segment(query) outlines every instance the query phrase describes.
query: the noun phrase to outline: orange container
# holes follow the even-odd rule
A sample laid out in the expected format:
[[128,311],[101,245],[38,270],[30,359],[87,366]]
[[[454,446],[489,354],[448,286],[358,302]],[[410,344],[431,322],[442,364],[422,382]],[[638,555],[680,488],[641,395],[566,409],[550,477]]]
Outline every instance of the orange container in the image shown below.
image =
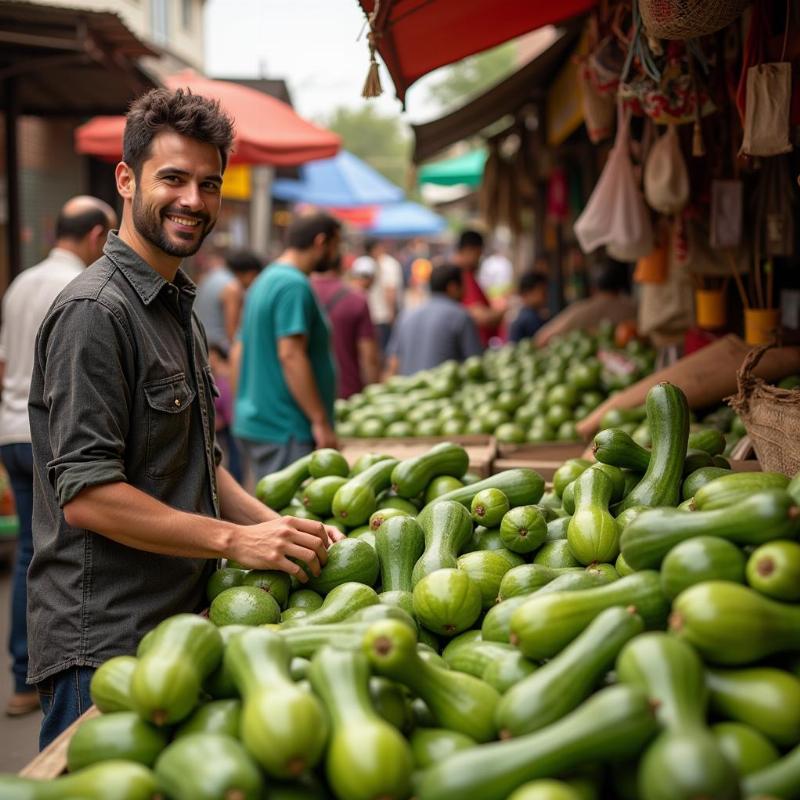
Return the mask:
[[745,339],[748,344],[753,345],[766,344],[773,340],[780,325],[780,309],[745,309]]
[[633,279],[635,283],[648,283],[661,284],[666,281],[668,272],[668,255],[667,248],[663,247],[655,247],[650,254],[639,259],[634,270]]
[[695,311],[696,323],[700,328],[711,329],[722,328],[726,323],[725,293],[718,289],[697,289],[695,293]]

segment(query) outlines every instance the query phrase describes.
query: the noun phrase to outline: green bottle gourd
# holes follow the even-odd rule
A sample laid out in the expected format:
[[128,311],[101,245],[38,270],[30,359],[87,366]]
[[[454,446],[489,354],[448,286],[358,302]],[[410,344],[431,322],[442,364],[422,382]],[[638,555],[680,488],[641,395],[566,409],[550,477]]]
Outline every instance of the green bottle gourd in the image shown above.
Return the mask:
[[780,798],[780,800],[800,800],[800,744],[777,761],[756,772],[746,776],[742,782],[742,795],[747,800],[759,800],[759,798]]
[[133,656],[117,656],[109,659],[100,666],[93,675],[90,684],[90,695],[93,703],[103,713],[110,713],[120,711],[127,711],[133,708],[131,696],[131,682],[137,663],[137,658]]
[[67,767],[69,772],[75,772],[97,763],[117,759],[136,762],[151,767],[162,750],[167,746],[167,736],[163,731],[142,720],[135,712],[117,712],[87,719],[79,726],[70,739],[67,749]]
[[673,603],[669,624],[673,633],[693,646],[708,663],[724,665],[747,665],[778,653],[800,651],[800,607],[769,600],[753,590],[737,584],[721,581],[709,581],[691,587],[680,594]]
[[373,800],[378,797],[390,800],[404,800],[410,795],[410,773],[414,765],[409,745],[399,732],[376,713],[370,701],[369,690],[369,663],[362,652],[324,647],[314,655],[309,672],[309,681],[326,708],[331,722],[331,732],[326,758],[326,773],[328,781],[339,800]]
[[313,455],[305,455],[283,469],[262,477],[257,482],[255,492],[257,498],[265,505],[275,510],[280,510],[288,506],[297,491],[304,480],[309,477],[309,468]]
[[652,632],[638,637],[627,643],[617,659],[616,671],[619,682],[645,690],[656,705],[656,716],[664,731],[647,749],[640,762],[638,781],[640,797],[644,800],[691,800],[700,797],[713,797],[722,800],[738,800],[738,776],[724,755],[717,741],[705,724],[708,701],[703,664],[690,646],[662,632]]
[[397,459],[387,458],[376,463],[351,478],[337,490],[333,497],[331,507],[333,516],[339,519],[349,528],[355,528],[365,523],[377,508],[377,494],[390,486],[392,469],[399,463]]
[[379,600],[378,594],[371,587],[355,581],[350,581],[338,585],[326,595],[321,606],[301,617],[292,617],[281,624],[281,630],[299,626],[303,627],[341,622],[348,618],[361,609],[377,604]]
[[294,683],[290,674],[291,650],[278,634],[264,629],[253,629],[236,636],[227,646],[224,657],[226,665],[243,699],[240,732],[240,738],[246,749],[270,776],[281,779],[297,777],[314,766],[321,758],[327,735],[327,723],[325,714],[317,698]]
[[706,673],[712,709],[723,718],[745,723],[758,730],[781,748],[789,747],[800,741],[800,680],[792,674],[773,667],[762,666],[742,669],[707,669]]
[[364,636],[363,650],[375,670],[380,674],[405,685],[424,701],[435,718],[441,726],[470,736],[478,742],[487,741],[495,736],[494,713],[500,697],[495,689],[470,675],[444,669],[432,662],[423,660],[417,653],[415,633],[407,626],[392,619],[373,623]]
[[515,789],[534,779],[567,773],[582,766],[598,762],[617,761],[637,755],[656,729],[656,723],[647,695],[637,687],[615,686],[600,691],[564,718],[538,731],[505,741],[489,743],[456,753],[424,771],[418,778],[416,796],[420,800],[464,800],[469,797],[484,800],[505,800]]
[[662,627],[668,615],[668,605],[661,589],[658,573],[653,571],[641,571],[599,587],[568,592],[537,593],[531,597],[511,615],[510,641],[528,657],[534,660],[552,658],[568,644],[597,616],[606,608],[619,605],[634,607],[648,629]]
[[473,530],[472,520],[469,512],[463,504],[454,501],[438,500],[424,508],[417,520],[424,534],[425,549],[414,566],[412,573],[412,584],[416,585],[422,578],[439,569],[457,567],[457,558],[472,536]]
[[382,602],[388,602],[408,609],[412,608],[412,596],[413,586],[412,575],[414,566],[423,553],[425,546],[424,534],[416,519],[409,517],[395,517],[386,520],[375,532],[375,548],[380,568],[380,575],[382,592],[379,596]]
[[679,503],[689,431],[689,411],[686,397],[679,387],[663,381],[650,389],[646,399],[647,422],[652,435],[653,443],[647,470],[641,480],[618,506],[617,513],[635,505],[644,505],[649,507],[666,506],[675,506]]
[[159,782],[151,770],[140,764],[124,760],[109,760],[87,767],[81,771],[49,780],[43,780],[13,775],[0,775],[0,796],[5,800],[67,800],[73,798],[83,800],[160,800],[163,796]]
[[616,522],[608,510],[614,490],[614,486],[610,477],[601,469],[589,468],[575,481],[575,500],[576,510],[569,523],[567,537],[570,550],[582,565],[597,563],[612,563],[619,553],[619,543],[620,533]]
[[545,665],[507,691],[497,708],[496,721],[502,737],[517,736],[532,732],[560,719],[584,701],[613,663],[623,645],[643,630],[642,620],[630,609],[614,607],[605,610],[573,641]]
[[225,735],[206,733],[194,733],[175,740],[159,756],[154,770],[160,786],[170,800],[217,800],[221,798],[235,798],[239,800],[261,800],[264,790],[264,781],[256,763],[238,740]]
[[403,460],[394,467],[391,476],[392,487],[400,497],[414,498],[421,494],[433,479],[440,476],[450,476],[457,479],[462,477],[467,471],[469,464],[468,454],[462,446],[447,442],[443,442],[433,447],[426,453],[415,458]]
[[785,490],[771,489],[753,494],[730,507],[686,513],[677,509],[661,508],[644,511],[625,528],[620,539],[621,550],[627,562],[635,569],[650,569],[658,567],[666,554],[679,543],[698,536],[712,536],[725,539],[740,545],[758,545],[772,540],[794,536],[800,528],[800,509]]
[[223,652],[223,643],[218,628],[206,619],[192,614],[178,614],[163,621],[154,630],[147,652],[139,658],[131,679],[131,699],[133,708],[144,719],[160,726],[178,722],[186,717],[198,703],[202,682],[219,666]]

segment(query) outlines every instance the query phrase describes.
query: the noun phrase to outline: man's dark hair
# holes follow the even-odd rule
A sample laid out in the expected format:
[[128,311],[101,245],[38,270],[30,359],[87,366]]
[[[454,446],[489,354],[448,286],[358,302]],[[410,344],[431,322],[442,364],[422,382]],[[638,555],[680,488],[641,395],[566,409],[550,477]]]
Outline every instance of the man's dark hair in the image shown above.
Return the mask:
[[630,288],[630,282],[629,269],[628,265],[624,263],[611,258],[607,257],[605,261],[591,269],[591,277],[592,285],[599,291],[603,291],[615,293],[624,292],[628,292]]
[[442,294],[446,292],[451,283],[462,284],[462,271],[458,266],[449,264],[442,264],[433,268],[430,278],[429,284],[431,293]]
[[79,213],[67,214],[62,210],[57,217],[55,228],[55,239],[66,239],[74,241],[80,241],[94,228],[99,225],[105,230],[109,228],[109,220],[105,212],[99,208],[89,208]]
[[260,272],[263,266],[263,261],[253,252],[246,250],[238,250],[227,255],[226,262],[228,268],[235,273],[246,273],[254,271]]
[[307,250],[313,246],[315,238],[322,233],[327,241],[341,231],[341,223],[329,214],[319,213],[311,215],[298,217],[289,226],[287,234],[287,246],[294,249]]
[[544,273],[532,270],[525,273],[519,278],[518,289],[520,294],[534,290],[543,285],[547,285],[548,279]]
[[468,247],[483,248],[484,244],[484,237],[479,231],[470,229],[462,231],[459,237],[457,248],[460,250]]
[[372,255],[373,251],[380,245],[380,241],[376,239],[366,239],[364,243],[364,250],[366,255]]
[[182,89],[172,92],[166,89],[153,89],[135,100],[128,111],[123,138],[123,161],[130,166],[138,177],[141,173],[142,164],[149,158],[152,141],[162,131],[173,131],[179,134],[218,147],[224,172],[234,137],[233,121],[220,107],[219,101],[203,97]]

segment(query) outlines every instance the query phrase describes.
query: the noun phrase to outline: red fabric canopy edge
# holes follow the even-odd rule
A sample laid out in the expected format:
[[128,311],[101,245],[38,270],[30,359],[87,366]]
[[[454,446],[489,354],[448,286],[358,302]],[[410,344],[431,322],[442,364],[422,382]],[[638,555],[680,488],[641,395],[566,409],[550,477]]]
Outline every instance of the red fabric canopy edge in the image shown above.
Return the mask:
[[[416,80],[438,68],[490,48],[545,25],[558,23],[586,12],[597,4],[597,0],[559,0],[555,3],[535,0],[464,0],[381,0],[375,25],[378,48],[393,80],[398,98],[404,102],[407,90]],[[375,0],[357,0],[368,16],[374,10]]]

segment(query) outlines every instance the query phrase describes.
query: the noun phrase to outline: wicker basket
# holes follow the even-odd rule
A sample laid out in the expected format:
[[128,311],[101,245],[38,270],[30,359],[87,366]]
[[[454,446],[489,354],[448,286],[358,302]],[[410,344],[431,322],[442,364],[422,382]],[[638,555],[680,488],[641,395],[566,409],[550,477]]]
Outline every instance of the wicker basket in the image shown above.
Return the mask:
[[725,27],[739,17],[750,4],[750,0],[638,0],[640,12],[646,30],[651,36],[662,39],[677,39],[684,40],[713,33]]
[[753,371],[764,353],[774,345],[770,344],[752,350],[746,357],[738,373],[738,394],[727,400],[742,418],[763,470],[781,472],[792,477],[800,471],[800,389],[782,389],[768,384],[753,375]]

